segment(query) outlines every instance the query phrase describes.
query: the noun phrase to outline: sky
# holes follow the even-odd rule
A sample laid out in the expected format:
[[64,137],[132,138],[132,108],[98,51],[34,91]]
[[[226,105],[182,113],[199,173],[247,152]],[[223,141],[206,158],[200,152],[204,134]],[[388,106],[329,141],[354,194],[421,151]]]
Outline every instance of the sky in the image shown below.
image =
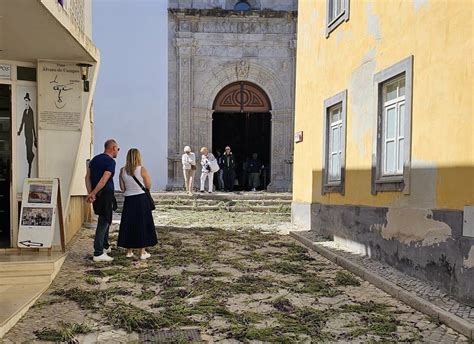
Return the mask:
[[167,51],[168,47],[167,34],[167,0],[94,0],[93,5],[93,23],[92,34],[95,45],[100,49],[101,63],[94,99],[94,154],[103,152],[103,143],[109,138],[116,138],[121,149],[117,161],[115,186],[118,190],[118,170],[124,165],[127,149],[137,148],[142,152],[143,164],[151,174],[153,190],[163,190],[167,182],[167,86]]

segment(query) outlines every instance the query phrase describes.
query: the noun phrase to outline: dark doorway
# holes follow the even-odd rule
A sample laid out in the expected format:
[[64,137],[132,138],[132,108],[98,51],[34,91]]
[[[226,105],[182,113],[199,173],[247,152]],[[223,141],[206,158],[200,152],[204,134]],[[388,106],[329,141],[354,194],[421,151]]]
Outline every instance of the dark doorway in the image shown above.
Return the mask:
[[12,113],[11,108],[11,85],[0,84],[0,248],[10,247],[10,235],[11,231],[10,212],[10,206],[11,202],[10,197],[11,173],[12,150],[11,145],[12,141],[11,124]]
[[258,153],[258,159],[263,165],[258,178],[258,190],[266,189],[270,182],[271,150],[271,106],[269,98],[263,89],[256,85],[249,82],[241,81],[227,85],[217,95],[214,102],[213,124],[212,128],[213,140],[212,144],[215,154],[219,149],[222,153],[227,145],[231,147],[236,163],[236,181],[234,190],[250,190],[247,162],[251,159],[253,153]]
[[264,167],[260,177],[260,185],[259,189],[265,189],[270,182],[270,173],[271,117],[271,113],[229,113],[215,112],[213,115],[213,123],[212,127],[213,139],[212,145],[215,155],[217,150],[224,151],[225,146],[230,146],[236,161],[236,178],[239,184],[235,186],[235,190],[248,190],[248,177],[246,171],[246,161],[252,158],[252,153],[258,153],[258,158],[262,163]]

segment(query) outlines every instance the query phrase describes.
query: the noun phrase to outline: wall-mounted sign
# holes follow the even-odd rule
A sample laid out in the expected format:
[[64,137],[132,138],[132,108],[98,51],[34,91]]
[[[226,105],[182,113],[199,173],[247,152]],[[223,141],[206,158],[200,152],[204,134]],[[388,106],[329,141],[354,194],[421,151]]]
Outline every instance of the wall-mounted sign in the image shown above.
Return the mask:
[[59,216],[61,236],[61,243],[63,247],[64,232],[59,185],[59,179],[44,179],[28,178],[24,180],[22,202],[18,238],[18,247],[23,248],[51,248],[54,235],[56,216]]
[[39,94],[39,129],[80,131],[82,127],[82,86],[80,70],[76,64],[71,63],[39,62],[38,67],[39,82],[38,86]]
[[11,78],[11,65],[7,64],[0,64],[0,79],[5,79],[10,80]]
[[294,142],[297,143],[302,142],[303,140],[303,131],[299,131],[294,134]]

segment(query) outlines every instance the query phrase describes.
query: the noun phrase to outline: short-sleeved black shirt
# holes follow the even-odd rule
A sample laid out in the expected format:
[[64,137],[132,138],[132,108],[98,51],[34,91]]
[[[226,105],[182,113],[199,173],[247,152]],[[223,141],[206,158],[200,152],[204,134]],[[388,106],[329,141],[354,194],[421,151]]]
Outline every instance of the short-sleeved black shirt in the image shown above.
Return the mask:
[[94,189],[102,177],[105,171],[108,171],[112,173],[112,175],[109,179],[103,189],[114,191],[114,184],[113,179],[115,171],[116,164],[115,160],[108,155],[103,153],[94,157],[90,162],[89,166],[91,174],[91,185]]

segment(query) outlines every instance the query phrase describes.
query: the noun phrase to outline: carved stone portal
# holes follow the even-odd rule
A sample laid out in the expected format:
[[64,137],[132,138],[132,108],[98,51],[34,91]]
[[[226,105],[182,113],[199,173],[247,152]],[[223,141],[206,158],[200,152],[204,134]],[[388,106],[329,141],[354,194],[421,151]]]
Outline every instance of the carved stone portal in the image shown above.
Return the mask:
[[[168,189],[182,189],[184,185],[181,161],[182,148],[189,144],[199,157],[199,147],[206,146],[212,150],[213,134],[213,113],[265,113],[271,115],[270,179],[271,183],[267,188],[272,191],[291,191],[293,139],[296,19],[293,11],[274,11],[271,17],[239,16],[235,17],[231,16],[225,18],[214,16],[212,11],[187,11],[177,8],[169,10],[169,70],[168,109],[169,113],[168,130]],[[195,180],[199,180],[199,168]]]

